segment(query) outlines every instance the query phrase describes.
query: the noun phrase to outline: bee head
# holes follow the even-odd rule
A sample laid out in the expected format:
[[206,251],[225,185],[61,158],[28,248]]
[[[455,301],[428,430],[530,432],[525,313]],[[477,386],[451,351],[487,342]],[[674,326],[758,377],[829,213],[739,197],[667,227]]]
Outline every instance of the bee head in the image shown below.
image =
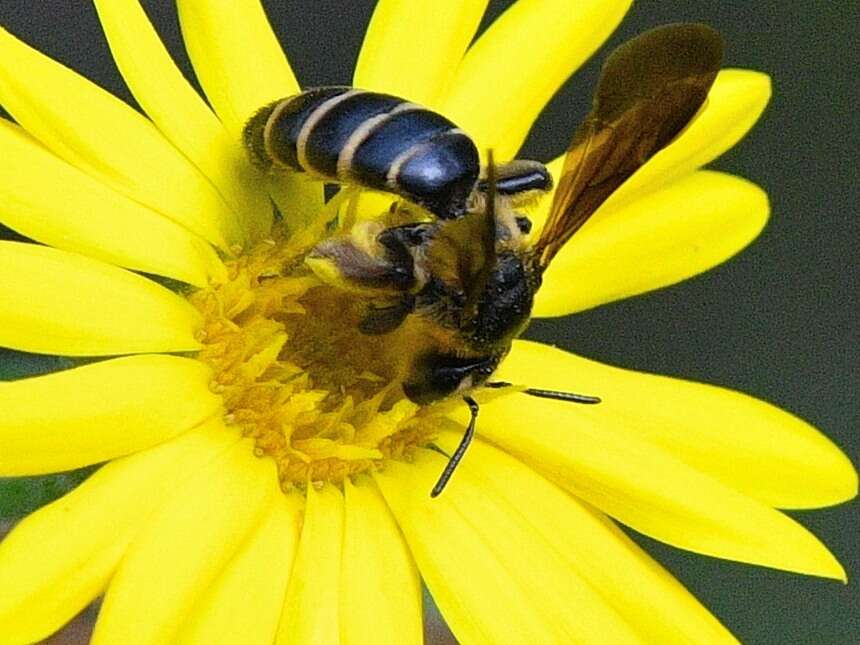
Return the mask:
[[474,346],[497,346],[501,343],[508,343],[525,329],[530,317],[535,293],[539,285],[540,277],[532,271],[521,255],[512,251],[506,251],[499,254],[494,265],[488,274],[482,291],[475,304],[475,314],[470,318],[468,333]]

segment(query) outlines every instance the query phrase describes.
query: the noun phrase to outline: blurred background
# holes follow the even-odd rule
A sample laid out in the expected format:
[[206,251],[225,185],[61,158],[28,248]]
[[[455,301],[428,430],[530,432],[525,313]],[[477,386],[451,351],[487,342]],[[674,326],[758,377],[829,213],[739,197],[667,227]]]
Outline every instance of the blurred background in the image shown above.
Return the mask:
[[[860,120],[857,116],[860,54],[856,41],[860,4],[855,0],[824,2],[646,0],[636,3],[621,26],[601,50],[562,89],[539,120],[520,156],[548,161],[564,150],[575,127],[587,111],[602,59],[614,46],[655,25],[681,21],[703,21],[721,31],[726,41],[726,65],[763,70],[773,77],[774,97],[758,126],[736,147],[711,166],[749,178],[769,191],[773,217],[762,235],[750,248],[720,267],[684,283],[568,318],[536,321],[526,335],[611,364],[722,385],[768,400],[814,423],[842,447],[856,464],[860,453],[860,355],[858,247],[860,243]],[[860,515],[856,502],[829,509],[791,514],[826,542],[848,570],[849,585],[722,561],[682,552],[633,533],[634,539],[661,561],[745,643],[843,644],[860,642]],[[374,5],[374,0],[267,0],[263,4],[303,86],[347,83]],[[0,25],[134,105],[113,63],[90,2],[59,0],[1,0]],[[48,478],[0,480],[0,533],[23,515],[78,483],[87,471]],[[172,0],[144,0],[143,4],[184,71],[194,79],[181,43]],[[64,361],[0,350],[0,380],[61,368]],[[91,609],[50,643],[84,643],[95,612]],[[455,643],[428,598],[427,633],[429,643]],[[482,29],[512,3],[493,0]],[[0,237],[14,236],[1,228]]]

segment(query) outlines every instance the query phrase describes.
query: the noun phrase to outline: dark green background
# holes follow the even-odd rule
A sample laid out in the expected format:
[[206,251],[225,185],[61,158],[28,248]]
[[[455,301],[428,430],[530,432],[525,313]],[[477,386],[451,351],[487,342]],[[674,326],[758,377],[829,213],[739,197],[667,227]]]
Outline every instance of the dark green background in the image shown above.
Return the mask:
[[[651,0],[637,3],[608,44],[556,97],[532,133],[523,156],[546,160],[563,151],[573,127],[586,112],[600,63],[608,49],[654,25],[691,19],[709,23],[725,34],[728,65],[766,70],[774,79],[774,97],[761,122],[741,144],[712,165],[754,180],[769,191],[774,212],[769,226],[751,248],[722,266],[685,283],[573,317],[534,323],[528,335],[606,362],[733,387],[775,403],[811,421],[841,445],[857,464],[860,379],[860,346],[857,327],[860,155],[857,28],[860,24],[860,4],[855,0],[824,2],[695,2]],[[849,570],[850,586],[696,556],[635,536],[747,643],[860,643],[860,522],[856,502],[831,509],[792,514],[823,539]],[[303,85],[347,83],[374,1],[270,0],[264,4]],[[1,0],[0,24],[134,104],[114,67],[90,3],[64,0]],[[150,0],[143,2],[184,69],[192,75],[180,43],[172,0]],[[0,352],[0,368],[7,376],[62,365]],[[450,642],[442,627],[431,620],[431,642]],[[511,2],[492,2],[486,23]],[[46,497],[66,482],[51,481],[42,491]],[[8,498],[0,498],[0,511],[8,511]]]

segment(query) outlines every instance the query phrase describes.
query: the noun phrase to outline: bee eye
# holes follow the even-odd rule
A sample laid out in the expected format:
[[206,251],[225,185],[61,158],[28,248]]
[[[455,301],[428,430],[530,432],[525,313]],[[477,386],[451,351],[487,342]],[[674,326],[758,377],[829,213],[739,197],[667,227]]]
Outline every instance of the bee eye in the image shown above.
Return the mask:
[[522,234],[529,234],[532,229],[532,222],[528,217],[524,216],[516,216],[516,223],[519,229]]

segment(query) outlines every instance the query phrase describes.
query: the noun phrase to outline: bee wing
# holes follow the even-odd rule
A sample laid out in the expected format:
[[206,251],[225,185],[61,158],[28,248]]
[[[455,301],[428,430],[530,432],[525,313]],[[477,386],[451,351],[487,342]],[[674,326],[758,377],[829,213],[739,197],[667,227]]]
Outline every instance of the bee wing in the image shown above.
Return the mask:
[[559,250],[613,192],[643,164],[675,138],[702,106],[720,67],[722,58],[722,39],[716,31],[702,24],[672,24],[651,30],[617,48],[606,61],[597,89],[591,113],[577,131],[567,153],[548,219],[533,249],[533,255],[540,270],[545,269]]

